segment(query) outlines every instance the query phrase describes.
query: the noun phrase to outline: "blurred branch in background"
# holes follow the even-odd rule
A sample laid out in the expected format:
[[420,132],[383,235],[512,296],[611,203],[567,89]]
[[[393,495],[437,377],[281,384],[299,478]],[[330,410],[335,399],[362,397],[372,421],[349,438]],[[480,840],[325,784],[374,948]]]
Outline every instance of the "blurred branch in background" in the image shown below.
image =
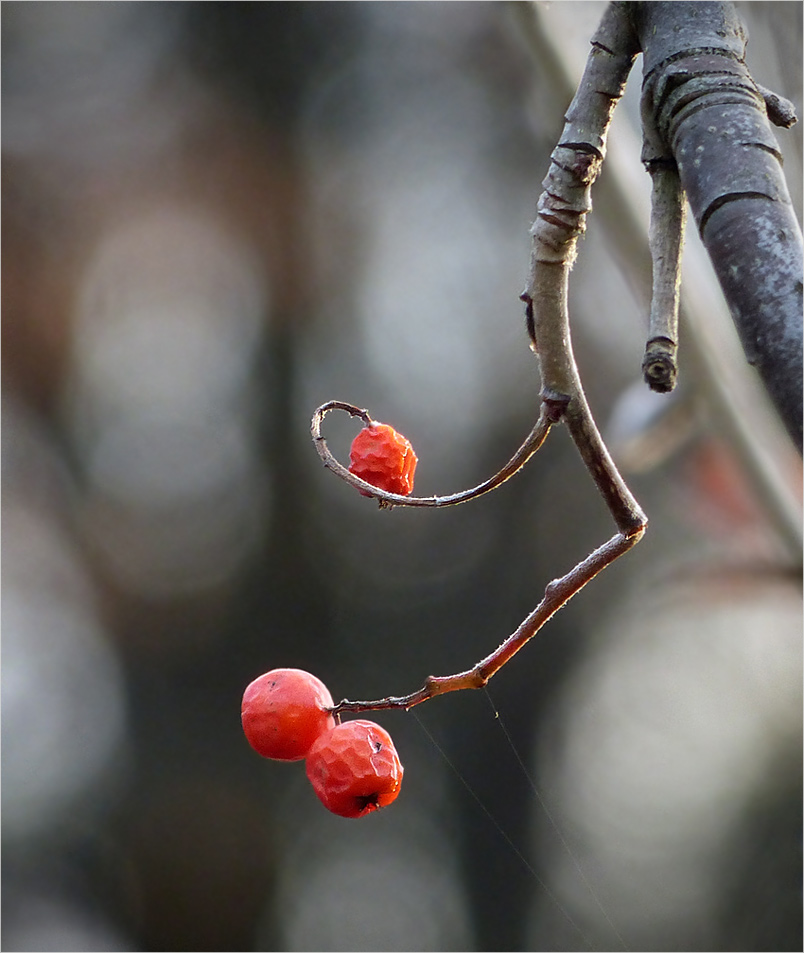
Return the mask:
[[[507,4],[7,4],[3,4],[3,508],[5,521],[3,697],[3,948],[22,950],[574,949],[579,940],[409,715],[387,716],[407,769],[404,796],[364,827],[324,816],[301,776],[254,760],[239,728],[242,688],[264,669],[289,664],[313,670],[339,695],[377,695],[480,656],[523,617],[559,563],[571,565],[602,538],[609,520],[566,440],[558,437],[523,474],[470,508],[383,513],[322,471],[308,440],[309,409],[338,392],[394,421],[416,446],[423,494],[470,486],[495,469],[532,424],[539,398],[520,305],[534,203],[576,79],[602,3],[537,5],[547,42],[536,63]],[[798,488],[800,468],[759,400],[734,335],[720,329],[723,305],[692,236],[685,257],[681,352],[693,353],[696,333],[714,333],[723,365],[720,396],[685,362],[665,440],[634,422],[656,417],[655,394],[631,403],[645,337],[648,212],[626,228],[627,205],[610,214],[606,191],[619,177],[637,203],[650,185],[642,169],[615,172],[624,154],[638,162],[638,91],[629,85],[611,131],[608,156],[573,279],[574,342],[590,402],[601,420],[611,416],[624,466],[636,460],[635,491],[652,518],[640,559],[583,593],[494,682],[494,701],[592,881],[631,948],[792,948],[800,942],[800,593],[784,576],[796,554],[790,498],[761,480]],[[427,705],[425,725],[552,890],[604,949],[608,930],[545,823],[484,699],[471,692]],[[801,105],[800,4],[740,4],[750,21],[749,65],[759,80]],[[800,132],[779,133],[792,189],[800,182]],[[751,424],[747,451],[729,436],[734,419]],[[349,445],[347,421],[328,432],[334,449]]]

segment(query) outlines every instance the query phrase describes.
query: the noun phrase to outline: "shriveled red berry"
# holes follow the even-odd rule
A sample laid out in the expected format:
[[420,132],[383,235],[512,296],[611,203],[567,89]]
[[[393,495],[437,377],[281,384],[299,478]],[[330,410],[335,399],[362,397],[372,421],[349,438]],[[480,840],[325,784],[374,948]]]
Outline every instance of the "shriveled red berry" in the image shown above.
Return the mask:
[[306,763],[307,775],[319,799],[332,812],[343,817],[358,818],[386,806],[396,799],[402,782],[403,767],[390,736],[382,727],[371,721],[359,719],[341,723],[319,738],[309,751]]
[[[363,428],[354,439],[350,453],[350,472],[382,490],[402,495],[408,495],[413,491],[414,476],[418,459],[409,441],[390,426],[373,421],[370,426]],[[362,495],[371,496],[369,492],[361,490]]]
[[242,698],[241,715],[243,730],[251,746],[263,757],[284,761],[294,761],[303,759],[317,739],[335,726],[335,719],[327,709],[333,706],[333,699],[328,689],[318,678],[307,672],[290,668],[279,668],[263,674],[248,685]]

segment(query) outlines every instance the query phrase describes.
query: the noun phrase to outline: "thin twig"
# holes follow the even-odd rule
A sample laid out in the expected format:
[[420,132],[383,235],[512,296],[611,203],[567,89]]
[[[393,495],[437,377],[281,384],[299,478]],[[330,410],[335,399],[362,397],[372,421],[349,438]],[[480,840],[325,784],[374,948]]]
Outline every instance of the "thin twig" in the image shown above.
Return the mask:
[[537,344],[544,392],[564,395],[568,402],[564,418],[578,450],[605,501],[620,532],[626,536],[643,531],[648,520],[616,468],[599,433],[586,400],[571,345],[567,297],[569,272],[574,262],[578,239],[584,233],[586,216],[591,209],[591,190],[605,158],[607,135],[615,105],[620,98],[638,50],[625,6],[613,2],[607,9],[593,38],[585,70],[569,109],[558,147],[554,150],[531,234],[533,239],[528,294],[534,309],[534,333]]
[[333,707],[333,713],[394,709],[409,709],[434,697],[454,691],[481,688],[537,633],[546,622],[589,582],[605,568],[633,547],[643,535],[644,529],[629,536],[618,534],[596,550],[564,576],[549,583],[543,598],[534,610],[525,618],[516,631],[488,656],[463,673],[442,677],[429,676],[421,688],[405,696],[393,696],[372,701],[355,701],[343,700]]
[[[621,94],[637,51],[627,12],[621,4],[610,4],[592,41],[592,48],[582,80],[566,115],[566,124],[559,144],[554,151],[531,234],[533,239],[529,280],[525,293],[527,328],[539,361],[542,384],[542,412],[534,431],[510,463],[519,466],[541,445],[553,422],[564,421],[579,452],[614,519],[618,533],[562,577],[548,584],[541,602],[495,651],[465,672],[449,676],[427,678],[422,688],[410,694],[371,701],[343,701],[333,707],[334,712],[409,708],[446,692],[483,687],[541,628],[545,622],[603,569],[633,547],[643,536],[648,521],[613,462],[603,442],[586,401],[571,345],[567,297],[569,272],[574,260],[578,238],[584,232],[586,215],[591,209],[590,189],[601,168],[612,111]],[[371,491],[370,485],[353,477],[332,458],[320,433],[321,420],[328,409],[344,409],[362,416],[367,412],[336,402],[323,405],[313,417],[312,435],[324,463],[359,489]],[[415,500],[390,494],[381,495],[375,490],[379,500],[402,505],[446,505],[471,497],[463,493],[451,498],[426,498]],[[508,477],[499,474],[481,486],[484,492]],[[479,487],[467,494],[478,495]]]
[[675,163],[657,162],[646,163],[652,178],[652,207],[649,242],[653,266],[653,282],[648,337],[642,368],[645,381],[656,392],[667,393],[675,387],[678,372],[677,361],[679,303],[680,299],[681,267],[685,221],[685,197]]
[[558,403],[543,400],[540,416],[523,443],[508,462],[493,476],[475,487],[444,496],[414,497],[396,494],[380,489],[357,476],[344,467],[332,454],[321,432],[321,425],[324,417],[330,410],[341,410],[362,419],[367,427],[373,422],[367,411],[345,402],[333,400],[321,405],[312,416],[311,432],[315,446],[325,466],[350,485],[378,500],[381,506],[442,507],[456,505],[467,502],[495,489],[519,471],[543,443],[551,427],[559,418],[563,408]]

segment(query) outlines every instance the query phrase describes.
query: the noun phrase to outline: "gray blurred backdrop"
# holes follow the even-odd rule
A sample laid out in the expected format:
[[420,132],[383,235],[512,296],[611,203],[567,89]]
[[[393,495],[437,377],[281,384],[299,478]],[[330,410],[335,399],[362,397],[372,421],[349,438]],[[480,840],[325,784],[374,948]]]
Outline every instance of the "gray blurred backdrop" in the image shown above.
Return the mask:
[[[306,783],[303,767],[262,761],[246,744],[238,722],[242,688],[265,669],[307,667],[327,683],[336,699],[409,693],[428,675],[465,670],[511,633],[546,586],[613,533],[608,517],[564,432],[555,432],[526,470],[489,497],[449,511],[380,510],[322,469],[308,435],[311,411],[330,397],[354,402],[405,433],[418,451],[417,494],[448,493],[478,483],[505,462],[536,419],[539,384],[518,298],[527,272],[529,222],[603,3],[4,3],[2,8],[3,298],[3,638],[2,642],[3,950],[798,950],[801,942],[801,557],[781,510],[799,505],[800,463],[757,395],[694,235],[688,241],[684,295],[696,319],[676,396],[654,399],[638,384],[647,310],[647,178],[639,164],[639,61],[612,130],[610,153],[571,285],[575,347],[593,409],[651,521],[645,541],[583,592],[483,691],[441,697],[411,713],[380,714],[407,767],[401,795],[393,808],[356,823],[327,815]],[[747,58],[757,80],[801,104],[801,3],[738,3],[751,32]],[[707,334],[716,341],[732,411],[745,401],[755,446],[736,447],[705,360]],[[800,218],[800,127],[778,133]],[[345,461],[355,422],[330,415],[325,429],[332,449]],[[639,212],[634,228],[618,212],[617,187]]]

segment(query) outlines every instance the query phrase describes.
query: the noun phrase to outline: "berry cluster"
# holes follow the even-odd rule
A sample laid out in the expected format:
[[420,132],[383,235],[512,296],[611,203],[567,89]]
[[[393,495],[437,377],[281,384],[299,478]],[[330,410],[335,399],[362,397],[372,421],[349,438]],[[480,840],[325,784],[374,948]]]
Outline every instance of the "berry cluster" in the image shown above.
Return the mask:
[[[409,441],[388,425],[372,421],[370,425],[362,429],[355,438],[351,446],[349,471],[369,483],[385,491],[407,496],[412,492],[415,472],[418,459]],[[361,490],[363,496],[372,496],[369,492]]]
[[242,727],[249,743],[263,757],[284,761],[306,760],[306,773],[319,799],[331,812],[344,817],[361,817],[391,803],[398,795],[402,780],[403,768],[391,738],[383,728],[373,722],[361,719],[340,723],[332,716],[333,699],[325,685],[313,675],[299,669],[281,668],[267,672],[253,681],[245,690],[241,708]]

